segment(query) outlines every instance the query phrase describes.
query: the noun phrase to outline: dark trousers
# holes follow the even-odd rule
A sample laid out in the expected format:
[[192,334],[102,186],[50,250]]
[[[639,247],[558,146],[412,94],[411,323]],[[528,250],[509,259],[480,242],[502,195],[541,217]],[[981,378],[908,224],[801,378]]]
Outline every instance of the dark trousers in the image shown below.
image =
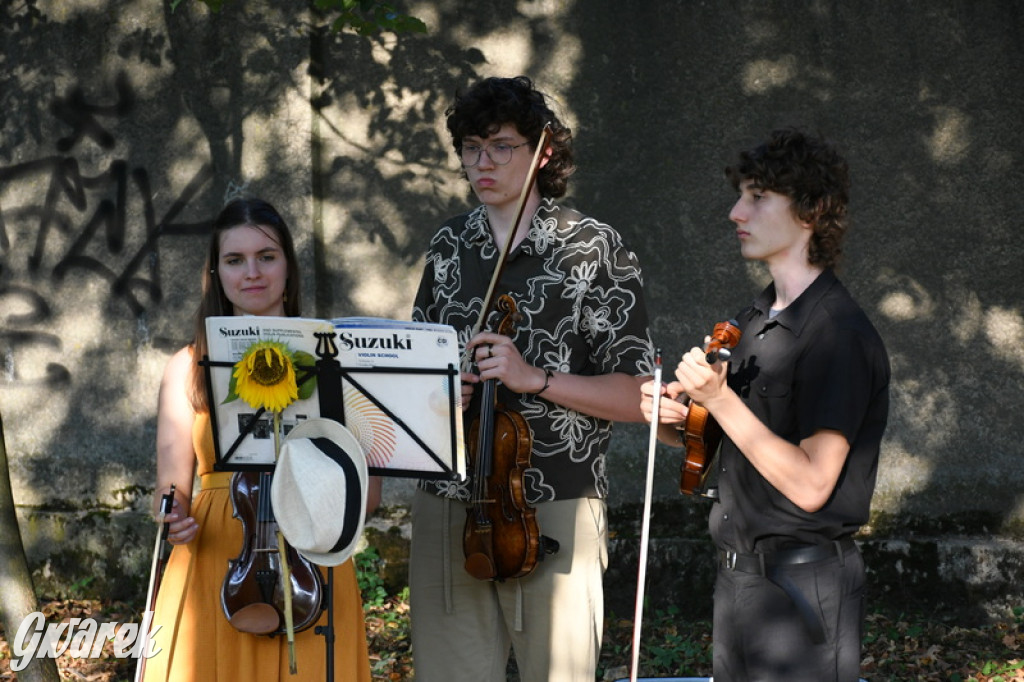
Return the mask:
[[720,563],[714,591],[714,682],[855,682],[859,679],[862,632],[865,613],[864,593],[865,581],[864,563],[856,547],[851,547],[826,559],[812,563],[789,565],[766,565],[760,570],[745,571]]

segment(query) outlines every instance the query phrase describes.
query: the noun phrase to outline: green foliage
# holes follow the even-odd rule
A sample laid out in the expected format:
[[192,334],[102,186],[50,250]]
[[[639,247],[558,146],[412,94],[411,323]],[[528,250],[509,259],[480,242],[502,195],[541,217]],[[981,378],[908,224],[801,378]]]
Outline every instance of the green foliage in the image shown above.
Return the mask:
[[[643,618],[639,662],[639,671],[645,676],[710,675],[712,660],[710,622],[685,620],[676,606],[671,606],[664,609],[656,609],[653,613],[647,612]],[[606,620],[605,634],[599,666],[599,673],[625,677],[628,673],[628,665],[632,658],[633,619],[620,619],[611,614]]]
[[[305,380],[297,384],[298,400],[305,400],[311,397],[316,386],[316,374],[312,373],[307,376]],[[310,354],[304,351],[298,350],[293,351],[293,362],[296,367],[297,373],[301,373],[300,367],[315,367],[316,359]]]
[[[1018,652],[1024,651],[1024,607],[1014,607],[1010,621],[970,628],[944,622],[927,614],[877,611],[868,615],[865,625],[862,676],[875,682],[908,680],[970,682],[1024,682],[1024,662]],[[359,583],[363,595],[375,677],[407,679],[413,670],[409,648],[408,587],[389,595],[379,574],[382,559],[372,546],[354,557]],[[712,660],[711,622],[685,619],[675,606],[649,612],[644,616],[639,668],[645,676],[710,676]],[[598,671],[605,679],[626,677],[632,656],[633,620],[608,614]]]
[[67,592],[67,597],[72,599],[81,598],[89,593],[89,587],[95,580],[95,576],[85,576],[68,585]]
[[[210,8],[213,12],[219,12],[223,5],[224,0],[200,0]],[[176,10],[179,5],[181,4],[182,0],[170,0],[170,5],[172,12]]]
[[360,35],[367,36],[382,31],[398,33],[427,33],[426,24],[417,18],[397,12],[389,3],[376,0],[314,0],[315,7],[321,11],[338,11],[338,16],[332,23],[332,31],[343,31],[348,25]]
[[[370,36],[382,32],[392,32],[397,34],[414,33],[427,33],[427,28],[424,22],[416,17],[398,12],[390,3],[377,0],[314,0],[315,8],[327,14],[333,31],[338,32],[350,28],[362,36]],[[226,0],[196,0],[205,3],[213,12],[220,12]],[[169,0],[172,11],[176,10],[183,0]]]
[[[1009,661],[1002,661],[990,660],[984,662],[980,667],[980,672],[985,675],[992,676],[992,682],[1004,682],[1003,674],[1008,673],[1014,673],[1024,668],[1024,661],[1017,660]],[[1014,674],[1009,679],[1018,679]]]
[[[702,632],[690,628],[681,620],[678,607],[670,607],[664,610],[656,610],[654,616],[649,618],[649,627],[660,636],[645,642],[641,648],[642,669],[645,673],[676,674],[682,671],[703,668],[711,664],[711,650],[707,639]],[[682,624],[684,631],[679,631]]]
[[882,609],[867,616],[862,663],[864,677],[874,682],[904,680],[971,682],[1007,682],[1024,680],[1023,665],[1018,652],[1024,649],[1024,632],[1020,618],[1024,610],[1013,608],[1013,621],[999,622],[970,628],[943,621],[929,614],[896,612],[889,614]]
[[383,561],[375,547],[368,547],[354,557],[358,583],[362,594],[371,664],[371,671],[374,679],[411,679],[412,673],[411,644],[409,614],[409,587],[404,587],[395,595],[388,595],[380,570]]
[[387,601],[389,596],[385,588],[383,580],[379,572],[381,558],[375,547],[367,547],[365,550],[355,555],[354,559],[358,583],[362,596],[365,611],[382,608]]

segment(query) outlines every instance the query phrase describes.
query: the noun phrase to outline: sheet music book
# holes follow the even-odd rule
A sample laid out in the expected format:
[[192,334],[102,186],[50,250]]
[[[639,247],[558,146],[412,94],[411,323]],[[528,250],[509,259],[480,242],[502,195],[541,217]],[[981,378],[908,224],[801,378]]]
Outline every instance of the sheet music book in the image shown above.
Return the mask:
[[[274,468],[273,415],[265,411],[245,434],[257,412],[240,398],[227,403],[233,366],[254,342],[270,340],[284,343],[293,351],[303,351],[317,361],[318,340],[313,334],[333,333],[341,375],[341,387],[326,386],[319,378],[311,396],[294,402],[282,411],[282,437],[304,420],[321,416],[320,391],[341,391],[345,425],[361,443],[371,474],[420,478],[465,478],[466,468],[462,426],[457,333],[449,326],[360,317],[325,320],[305,318],[251,316],[208,317],[207,321],[209,381],[218,469],[226,470]],[[304,371],[297,367],[299,380]]]
[[[432,451],[446,453],[447,466],[460,480],[466,477],[465,445],[463,435],[461,387],[459,376],[459,348],[457,334],[453,326],[361,317],[332,319],[337,331],[338,358],[345,373],[342,382],[346,426],[353,432],[363,448],[370,468],[399,472],[424,470],[425,448],[415,440],[413,433]],[[408,429],[399,428],[385,411],[391,411]],[[453,383],[447,375],[436,372],[451,367],[455,372]],[[430,373],[411,372],[418,369],[434,370]]]

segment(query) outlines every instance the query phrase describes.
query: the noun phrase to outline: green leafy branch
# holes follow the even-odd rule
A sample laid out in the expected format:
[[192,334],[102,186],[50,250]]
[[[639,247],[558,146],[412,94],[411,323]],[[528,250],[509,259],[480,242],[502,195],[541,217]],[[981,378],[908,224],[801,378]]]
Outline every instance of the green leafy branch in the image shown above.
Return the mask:
[[[427,33],[427,27],[423,21],[413,16],[397,11],[392,4],[378,0],[314,0],[314,7],[318,10],[335,15],[330,25],[333,31],[338,32],[350,28],[363,37],[383,32],[392,32],[397,34],[412,33]],[[212,12],[219,12],[228,0],[196,0],[205,4]],[[170,0],[171,11],[176,10],[183,0]]]

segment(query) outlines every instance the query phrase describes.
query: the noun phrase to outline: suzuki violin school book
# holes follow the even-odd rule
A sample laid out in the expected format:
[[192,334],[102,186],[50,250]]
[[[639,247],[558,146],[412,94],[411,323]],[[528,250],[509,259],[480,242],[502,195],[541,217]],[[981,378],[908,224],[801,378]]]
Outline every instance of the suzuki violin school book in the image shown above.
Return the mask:
[[[371,474],[400,477],[465,479],[466,470],[459,374],[458,336],[452,326],[364,317],[325,319],[227,315],[206,320],[209,355],[201,364],[206,367],[218,470],[272,469],[275,461],[274,412],[265,408],[255,409],[240,396],[246,395],[245,379],[235,378],[236,364],[245,357],[251,372],[254,361],[274,364],[275,348],[292,359],[299,394],[279,411],[279,439],[305,419],[324,416],[340,420],[360,442]],[[253,383],[253,390],[271,390]]]

